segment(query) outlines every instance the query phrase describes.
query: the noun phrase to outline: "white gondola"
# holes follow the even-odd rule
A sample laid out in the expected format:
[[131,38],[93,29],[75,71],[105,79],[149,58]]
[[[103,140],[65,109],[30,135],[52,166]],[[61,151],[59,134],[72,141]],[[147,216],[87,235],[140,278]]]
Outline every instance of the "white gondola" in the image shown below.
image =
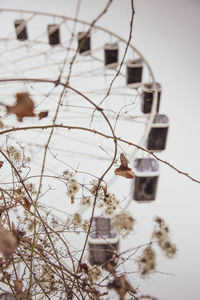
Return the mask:
[[79,54],[84,55],[89,55],[91,52],[91,41],[89,33],[83,32],[79,32],[78,35],[78,50]]
[[152,125],[147,139],[146,146],[148,150],[157,151],[161,151],[165,149],[166,148],[166,144],[168,132],[169,124],[169,120],[167,116],[163,114],[156,114]]
[[155,85],[154,87],[154,83],[147,83],[143,85],[142,89],[141,106],[141,111],[144,113],[150,113],[151,111],[153,100],[155,92],[156,90],[157,92],[157,98],[158,96],[157,103],[157,113],[159,110],[160,105],[161,91],[161,86],[159,83],[155,83]]
[[118,43],[106,43],[104,47],[104,63],[106,68],[110,69],[114,69],[116,68],[118,64],[118,60],[119,50]]
[[49,43],[52,47],[53,46],[60,44],[60,33],[59,28],[57,24],[51,24],[49,25],[48,25],[47,29],[48,31],[48,35]]
[[136,60],[131,60],[127,61],[126,66],[126,83],[128,87],[132,88],[136,88],[140,87],[142,82],[143,66],[143,61],[140,59],[134,59]]
[[134,160],[134,168],[135,176],[133,180],[132,191],[133,199],[138,202],[144,203],[145,202],[149,202],[155,200],[159,175],[159,165],[157,160],[153,158],[138,158]]
[[28,38],[27,28],[25,20],[21,19],[17,19],[19,20],[15,20],[14,25],[15,25],[16,37],[18,40],[23,41],[27,40]]
[[119,246],[119,238],[111,224],[111,219],[109,218],[103,217],[99,217],[95,219],[94,220],[91,227],[91,232],[89,236],[88,242],[89,250],[89,261],[91,265],[101,265],[105,268],[108,263],[112,264],[114,267],[117,263],[116,254],[118,250]]

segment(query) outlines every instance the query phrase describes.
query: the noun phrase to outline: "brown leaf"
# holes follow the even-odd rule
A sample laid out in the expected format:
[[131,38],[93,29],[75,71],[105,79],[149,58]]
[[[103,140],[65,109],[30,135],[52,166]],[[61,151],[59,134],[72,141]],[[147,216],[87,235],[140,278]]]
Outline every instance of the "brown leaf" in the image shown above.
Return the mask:
[[48,116],[48,111],[43,111],[38,114],[39,120],[40,120]]
[[13,233],[6,229],[2,227],[0,227],[0,253],[1,251],[3,255],[6,260],[8,260],[12,254],[13,254],[17,247],[18,246],[17,239],[13,234]]
[[25,196],[23,199],[25,208],[29,210],[30,210],[31,204],[27,198]]
[[124,177],[128,179],[130,179],[134,178],[134,173],[131,168],[125,168],[121,166],[119,168],[115,169],[115,175],[118,175]]
[[118,175],[124,177],[128,179],[130,179],[134,178],[134,173],[131,168],[128,167],[128,162],[129,162],[125,155],[122,153],[121,152],[120,157],[121,164],[119,168],[115,169],[115,175]]
[[13,191],[15,198],[15,200],[17,203],[21,201],[21,199],[22,201],[24,197],[22,193],[21,188],[16,189],[18,190],[14,190],[14,193]]
[[120,155],[121,166],[125,168],[128,168],[128,164],[129,162],[125,155],[122,153]]
[[0,161],[0,168],[3,166],[4,162],[2,161]]
[[85,271],[83,272],[88,273],[88,267],[86,263],[80,263],[79,266],[81,271]]
[[0,206],[0,217],[5,210],[6,212],[6,206]]
[[15,104],[12,106],[6,106],[7,112],[10,113],[14,113],[17,117],[18,121],[22,122],[24,117],[33,117],[35,116],[34,109],[34,104],[28,93],[24,92],[22,93],[17,93],[16,95],[16,99],[17,97]]
[[21,281],[15,280],[14,281],[14,288],[16,292],[20,294],[22,291],[23,285]]

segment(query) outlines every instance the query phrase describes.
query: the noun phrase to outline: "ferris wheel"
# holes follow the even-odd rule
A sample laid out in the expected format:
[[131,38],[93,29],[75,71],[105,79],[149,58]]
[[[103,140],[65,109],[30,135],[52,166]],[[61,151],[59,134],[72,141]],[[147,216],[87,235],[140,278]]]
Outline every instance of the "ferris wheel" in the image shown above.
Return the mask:
[[[116,34],[101,27],[77,19],[45,13],[0,9],[0,83],[1,127],[3,139],[2,146],[7,152],[10,158],[18,150],[22,152],[20,163],[16,161],[16,167],[26,182],[41,186],[41,194],[35,193],[41,209],[52,208],[52,215],[58,216],[62,209],[63,218],[85,213],[87,220],[91,193],[96,194],[95,183],[101,175],[112,163],[112,167],[106,175],[105,182],[106,190],[102,187],[103,198],[99,199],[97,207],[98,214],[109,213],[106,218],[97,219],[93,225],[94,232],[105,226],[105,230],[100,232],[101,238],[99,245],[106,239],[110,239],[109,247],[117,249],[119,242],[118,238],[112,231],[110,220],[113,211],[102,210],[104,198],[110,196],[113,203],[116,201],[116,208],[119,203],[113,196],[112,186],[116,189],[121,178],[115,175],[114,171],[120,163],[120,153],[124,153],[128,159],[130,168],[134,164],[135,179],[126,181],[126,186],[133,190],[119,206],[121,210],[126,210],[133,199],[138,202],[155,201],[159,170],[158,162],[150,156],[150,152],[165,150],[169,121],[167,116],[159,113],[162,91],[162,87],[155,79],[152,70],[144,56],[132,45]],[[90,256],[90,264],[103,264],[102,257],[92,249],[96,246],[98,235],[90,236],[89,245],[90,250],[94,255]],[[4,173],[2,181],[13,186],[16,191],[19,186],[14,181],[8,168]],[[24,102],[25,97],[32,107],[28,112],[20,111],[20,101]],[[64,196],[67,192],[72,201],[63,209]],[[70,196],[70,179],[74,189],[82,193]],[[139,146],[134,148],[122,141],[128,141]],[[29,166],[24,162],[30,158]],[[3,26],[6,19],[7,27]],[[53,188],[57,179],[56,189]],[[75,225],[80,225],[79,219]],[[138,150],[144,148],[149,151]],[[107,192],[111,188],[111,192]]]

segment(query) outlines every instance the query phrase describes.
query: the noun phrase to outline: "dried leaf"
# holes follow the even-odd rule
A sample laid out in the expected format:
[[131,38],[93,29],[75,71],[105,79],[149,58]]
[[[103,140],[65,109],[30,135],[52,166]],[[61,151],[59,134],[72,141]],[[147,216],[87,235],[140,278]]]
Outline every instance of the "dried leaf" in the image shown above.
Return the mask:
[[17,239],[13,234],[13,233],[6,229],[2,227],[0,227],[0,253],[1,251],[3,255],[6,260],[8,260],[12,254],[13,254],[17,247],[18,246]]
[[16,95],[16,99],[17,97],[15,104],[12,106],[6,106],[7,112],[15,114],[17,117],[18,121],[22,122],[24,117],[33,117],[35,116],[34,109],[34,104],[28,93],[24,93],[17,93]]
[[38,114],[39,120],[40,120],[48,116],[48,111],[43,111]]
[[21,201],[21,199],[22,201],[24,197],[22,193],[21,188],[16,189],[18,190],[14,190],[14,193],[13,191],[15,198],[15,200],[17,203]]
[[16,292],[20,294],[22,291],[23,285],[21,281],[15,280],[14,281],[14,288]]
[[128,168],[128,164],[129,162],[125,155],[122,153],[120,155],[121,166],[125,168]]
[[27,198],[25,196],[23,199],[25,208],[29,210],[30,210],[31,204]]
[[115,175],[118,175],[124,177],[128,179],[130,179],[134,178],[134,173],[131,168],[125,168],[121,166],[115,170]]
[[0,217],[5,210],[6,212],[6,206],[1,206],[0,209]]
[[3,166],[4,162],[2,161],[0,161],[0,168]]
[[134,178],[134,173],[131,168],[128,167],[128,162],[129,162],[125,155],[122,153],[121,152],[120,157],[121,164],[119,168],[115,169],[115,175],[118,175],[124,177],[128,179],[130,179]]
[[88,273],[88,267],[86,263],[80,263],[79,266],[81,271],[85,271],[83,272]]

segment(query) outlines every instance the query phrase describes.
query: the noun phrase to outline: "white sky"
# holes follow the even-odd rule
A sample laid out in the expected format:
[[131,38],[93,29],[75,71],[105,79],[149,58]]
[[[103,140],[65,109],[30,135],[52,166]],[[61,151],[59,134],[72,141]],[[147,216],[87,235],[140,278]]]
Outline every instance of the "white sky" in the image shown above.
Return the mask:
[[[170,128],[166,151],[160,154],[161,158],[165,159],[180,169],[199,179],[199,151],[200,147],[199,138],[200,121],[199,117],[200,107],[199,94],[200,62],[200,44],[199,39],[200,17],[200,8],[199,1],[175,0],[135,0],[135,16],[132,42],[144,55],[152,67],[157,81],[161,83],[163,88],[161,103],[161,112],[166,114],[170,119]],[[200,249],[200,220],[199,216],[200,208],[200,199],[199,195],[200,185],[191,181],[163,164],[161,173],[156,203],[141,205],[134,203],[130,207],[137,221],[136,237],[143,242],[148,239],[154,215],[164,217],[172,232],[172,240],[176,243],[178,250],[177,258],[170,261],[161,256],[158,268],[160,272],[173,273],[173,275],[156,274],[146,281],[139,280],[136,276],[130,277],[134,286],[140,285],[142,291],[163,300],[199,300],[200,290],[199,282],[200,274],[200,261],[199,257]],[[16,8],[55,13],[73,17],[77,1],[73,0],[44,0],[40,1],[2,0],[0,4],[0,8]],[[126,38],[127,38],[130,18],[130,1],[114,0],[110,10],[98,24]],[[107,1],[89,0],[81,0],[79,18],[90,22],[104,6]],[[134,242],[133,237],[123,242],[131,246]]]

